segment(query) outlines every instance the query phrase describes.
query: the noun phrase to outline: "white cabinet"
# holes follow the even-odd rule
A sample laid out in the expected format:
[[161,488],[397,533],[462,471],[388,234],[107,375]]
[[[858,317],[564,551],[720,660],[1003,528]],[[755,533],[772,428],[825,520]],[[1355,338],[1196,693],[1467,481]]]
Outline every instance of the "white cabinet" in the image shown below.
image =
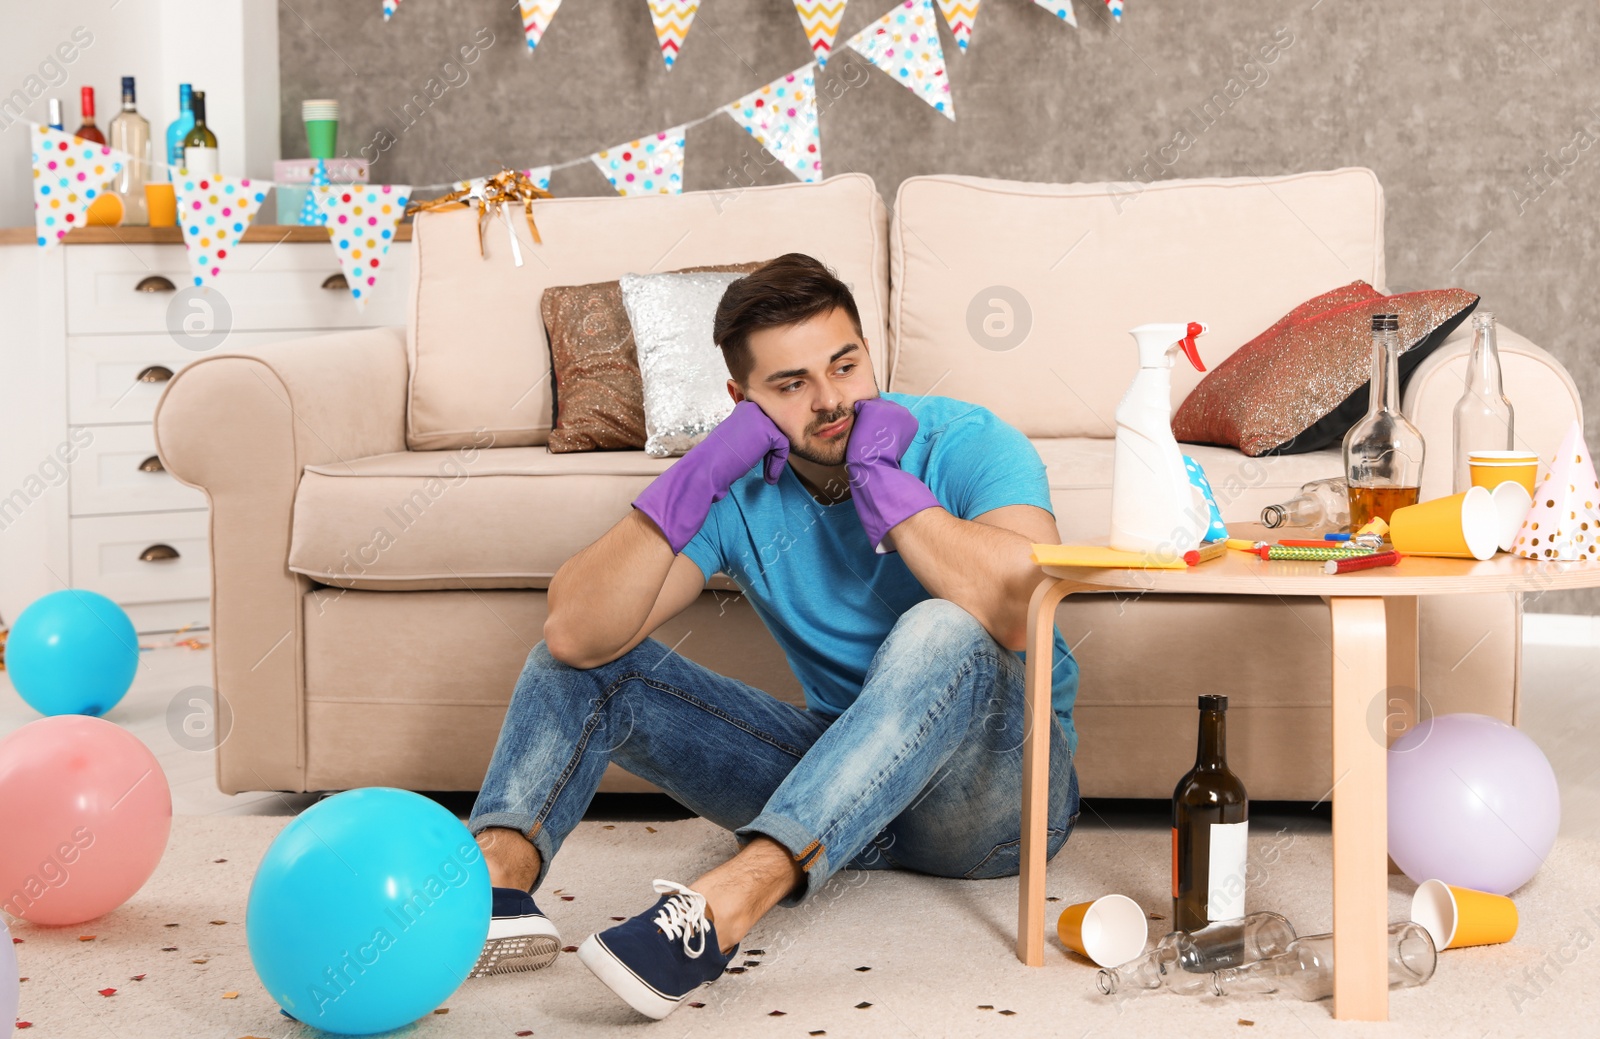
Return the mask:
[[343,329],[403,325],[410,284],[411,243],[398,241],[390,248],[385,275],[362,312],[350,297],[331,246],[323,243],[266,241],[239,245],[213,287],[192,288],[184,247],[176,244],[66,244],[42,251],[35,246],[0,246],[0,307],[19,317],[0,324],[0,617],[7,626],[38,596],[66,587],[95,590],[121,604],[142,634],[209,626],[209,515],[204,493],[179,483],[162,468],[153,440],[152,413],[167,382],[182,367],[209,355]]

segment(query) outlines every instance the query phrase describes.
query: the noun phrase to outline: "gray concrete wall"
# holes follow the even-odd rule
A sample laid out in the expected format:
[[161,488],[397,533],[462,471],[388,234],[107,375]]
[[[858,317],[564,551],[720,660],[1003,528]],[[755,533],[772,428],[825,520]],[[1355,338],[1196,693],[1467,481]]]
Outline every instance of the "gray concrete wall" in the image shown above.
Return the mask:
[[[990,0],[981,7],[970,52],[960,56],[942,27],[957,119],[953,124],[843,47],[820,77],[821,121],[825,173],[865,170],[890,202],[901,179],[934,171],[1057,182],[1129,179],[1145,164],[1151,175],[1173,177],[1267,175],[1352,165],[1374,168],[1387,190],[1387,267],[1392,291],[1459,285],[1479,293],[1501,321],[1551,350],[1573,373],[1586,400],[1600,399],[1591,341],[1600,323],[1600,293],[1595,292],[1600,227],[1600,64],[1595,63],[1600,7],[1584,3],[1427,0],[1403,5],[1331,0],[1239,4],[1130,2],[1122,25],[1113,26],[1098,0],[1077,0],[1078,31],[1059,24],[1029,0]],[[374,1],[302,0],[279,11],[284,156],[305,155],[298,105],[306,97],[338,97],[346,109],[340,148],[375,158],[374,176],[393,182],[435,183],[499,168],[558,162],[693,119],[804,63],[808,46],[790,0],[704,0],[675,70],[664,71],[644,0],[567,0],[535,55],[526,55],[515,5],[501,0],[410,0],[386,26]],[[756,162],[749,137],[729,119],[717,119],[689,131],[685,189],[787,180],[788,172]],[[1157,151],[1195,123],[1187,112],[1229,85],[1238,96],[1222,117],[1162,165]],[[601,175],[588,164],[556,173],[551,190],[565,196],[610,193]],[[1528,604],[1533,611],[1600,612],[1600,592],[1548,593]],[[846,10],[840,42],[888,9],[891,0],[855,0]],[[1589,444],[1600,445],[1600,408],[1587,414]],[[443,67],[473,44],[481,47],[471,65]],[[1265,64],[1259,48],[1277,41],[1282,51]]]

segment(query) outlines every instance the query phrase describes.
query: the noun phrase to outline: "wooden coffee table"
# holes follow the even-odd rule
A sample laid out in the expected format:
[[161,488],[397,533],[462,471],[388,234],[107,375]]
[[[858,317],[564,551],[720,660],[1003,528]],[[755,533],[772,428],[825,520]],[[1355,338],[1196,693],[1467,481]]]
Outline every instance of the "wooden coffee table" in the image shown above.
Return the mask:
[[[1387,821],[1386,744],[1371,731],[1367,709],[1388,686],[1418,690],[1417,600],[1422,595],[1526,591],[1600,586],[1600,564],[1538,562],[1503,553],[1485,561],[1411,556],[1394,566],[1338,575],[1324,574],[1321,562],[1268,561],[1232,549],[1223,556],[1184,570],[1045,567],[1029,604],[1026,688],[1032,718],[1050,717],[1054,622],[1057,604],[1068,594],[1119,590],[1208,595],[1320,596],[1330,605],[1332,673],[1333,922],[1335,975],[1333,1017],[1341,1019],[1386,1020],[1388,1015],[1387,955]],[[1017,956],[1027,966],[1043,966],[1049,729],[1036,724],[1026,734],[1023,759],[1022,824]],[[1229,528],[1236,537],[1271,541],[1294,533],[1236,524]],[[1187,763],[1174,762],[1174,782]]]

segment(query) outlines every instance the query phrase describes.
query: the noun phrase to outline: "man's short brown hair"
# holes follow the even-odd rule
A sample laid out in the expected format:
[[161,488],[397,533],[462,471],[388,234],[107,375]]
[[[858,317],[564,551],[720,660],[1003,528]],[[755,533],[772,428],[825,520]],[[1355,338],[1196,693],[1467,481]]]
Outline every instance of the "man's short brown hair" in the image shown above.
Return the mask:
[[719,303],[714,320],[713,339],[722,351],[731,377],[741,386],[747,386],[755,362],[748,342],[752,334],[763,329],[795,325],[842,307],[860,337],[862,333],[859,313],[851,291],[826,265],[808,255],[788,252],[729,285]]

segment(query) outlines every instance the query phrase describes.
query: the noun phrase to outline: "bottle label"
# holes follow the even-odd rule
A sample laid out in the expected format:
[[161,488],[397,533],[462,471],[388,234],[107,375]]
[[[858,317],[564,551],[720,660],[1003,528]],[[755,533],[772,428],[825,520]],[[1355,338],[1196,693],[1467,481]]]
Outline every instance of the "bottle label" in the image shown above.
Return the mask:
[[218,150],[213,147],[189,146],[183,149],[181,165],[194,175],[209,176],[218,174]]
[[1229,824],[1211,824],[1210,829],[1210,848],[1208,876],[1207,919],[1211,921],[1236,919],[1244,916],[1246,878],[1248,821]]

